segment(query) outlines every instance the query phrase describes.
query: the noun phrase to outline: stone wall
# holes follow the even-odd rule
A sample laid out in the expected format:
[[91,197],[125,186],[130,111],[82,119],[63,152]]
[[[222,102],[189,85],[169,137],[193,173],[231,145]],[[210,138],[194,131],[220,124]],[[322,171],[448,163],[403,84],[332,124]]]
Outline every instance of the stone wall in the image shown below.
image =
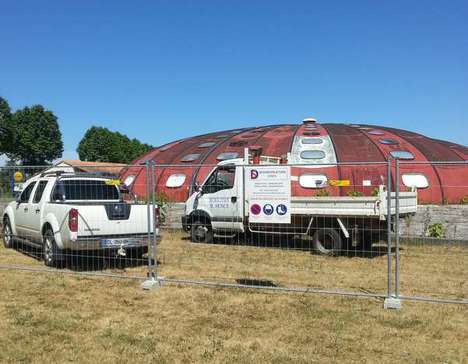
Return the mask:
[[468,205],[419,205],[417,212],[414,216],[408,216],[401,219],[400,228],[402,235],[407,236],[412,236],[423,237],[428,235],[428,230],[431,225],[441,223],[443,228],[444,238],[448,239],[463,240],[468,240]]

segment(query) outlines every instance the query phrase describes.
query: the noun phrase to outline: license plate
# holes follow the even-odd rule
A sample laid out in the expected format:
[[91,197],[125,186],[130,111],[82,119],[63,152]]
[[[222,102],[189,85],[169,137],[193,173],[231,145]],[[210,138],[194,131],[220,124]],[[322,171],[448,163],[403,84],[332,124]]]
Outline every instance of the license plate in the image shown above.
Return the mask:
[[102,239],[101,242],[101,246],[104,247],[116,247],[125,246],[134,243],[134,241],[125,239],[126,240],[118,239]]

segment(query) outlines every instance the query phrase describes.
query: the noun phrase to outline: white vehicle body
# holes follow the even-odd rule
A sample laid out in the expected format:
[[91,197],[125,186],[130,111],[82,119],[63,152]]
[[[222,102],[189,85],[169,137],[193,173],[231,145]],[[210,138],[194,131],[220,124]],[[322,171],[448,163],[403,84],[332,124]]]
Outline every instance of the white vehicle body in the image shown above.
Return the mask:
[[[186,202],[186,213],[182,220],[183,227],[187,231],[193,231],[192,227],[198,220],[203,223],[205,231],[211,229],[214,234],[227,236],[248,231],[258,233],[276,233],[300,235],[314,235],[313,222],[320,221],[319,226],[335,227],[346,239],[350,238],[356,230],[363,230],[368,226],[372,225],[374,230],[378,230],[377,226],[381,226],[381,230],[385,230],[388,211],[387,206],[387,192],[385,186],[379,186],[379,193],[375,196],[352,197],[348,196],[304,197],[290,197],[291,224],[265,224],[249,222],[249,212],[244,173],[246,164],[244,159],[234,159],[221,162],[213,169],[204,182],[189,198]],[[415,213],[417,208],[417,191],[399,192],[399,210],[401,215]],[[216,186],[215,173],[223,173],[230,176],[224,177],[228,181],[228,186]],[[358,217],[362,226],[347,226],[346,222],[352,218],[355,222]],[[395,214],[395,192],[391,196],[391,214]],[[353,245],[357,245],[358,241],[353,241]]]
[[94,250],[144,248],[148,245],[148,228],[153,234],[153,209],[150,209],[150,220],[148,224],[148,210],[147,205],[124,202],[121,197],[119,187],[109,182],[109,178],[104,178],[93,176],[80,176],[72,174],[44,173],[33,177],[24,183],[24,188],[17,200],[10,203],[5,209],[2,221],[4,225],[8,222],[10,226],[12,238],[34,246],[42,246],[44,242],[44,234],[48,231],[52,232],[58,253],[64,250]]

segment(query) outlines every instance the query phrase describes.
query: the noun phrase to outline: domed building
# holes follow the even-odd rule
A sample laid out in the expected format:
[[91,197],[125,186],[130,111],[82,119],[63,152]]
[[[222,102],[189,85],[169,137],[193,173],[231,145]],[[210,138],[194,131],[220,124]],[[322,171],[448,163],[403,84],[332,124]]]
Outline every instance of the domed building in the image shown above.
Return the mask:
[[[461,199],[468,198],[468,147],[445,141],[433,139],[413,132],[387,127],[359,124],[318,123],[313,119],[306,119],[301,123],[263,126],[216,132],[178,140],[156,148],[134,161],[132,165],[121,172],[121,179],[139,198],[146,195],[146,176],[144,164],[148,161],[155,161],[155,171],[156,191],[171,201],[182,202],[193,192],[195,184],[201,184],[215,165],[221,161],[244,157],[246,147],[255,156],[257,163],[280,164],[292,164],[292,196],[324,195],[337,196],[373,194],[378,186],[386,183],[387,175],[386,163],[389,157],[400,158],[400,190],[418,188],[419,203],[426,204],[460,203]],[[339,186],[332,181],[349,181],[347,186]],[[396,180],[392,169],[392,183]]]

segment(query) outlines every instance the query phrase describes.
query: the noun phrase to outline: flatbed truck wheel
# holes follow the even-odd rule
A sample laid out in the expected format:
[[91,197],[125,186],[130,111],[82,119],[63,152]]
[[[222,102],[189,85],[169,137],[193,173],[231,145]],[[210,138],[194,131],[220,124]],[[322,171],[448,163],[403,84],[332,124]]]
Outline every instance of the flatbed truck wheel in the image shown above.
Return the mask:
[[191,241],[197,243],[212,243],[213,241],[213,233],[211,225],[209,222],[201,222],[199,219],[192,224],[191,229]]
[[324,228],[316,230],[313,236],[313,247],[316,252],[323,255],[334,256],[338,255],[342,250],[343,246],[343,242],[340,233],[336,230],[332,228]]

